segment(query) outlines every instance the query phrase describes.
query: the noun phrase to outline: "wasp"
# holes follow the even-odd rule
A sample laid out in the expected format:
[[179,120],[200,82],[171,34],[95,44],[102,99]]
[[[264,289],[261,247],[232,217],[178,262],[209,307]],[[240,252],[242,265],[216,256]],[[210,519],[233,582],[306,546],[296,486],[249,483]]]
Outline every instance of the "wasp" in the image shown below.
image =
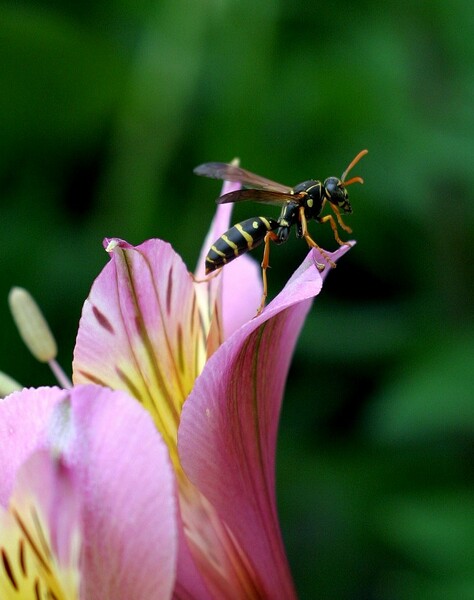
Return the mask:
[[[336,266],[309,234],[307,222],[313,219],[320,223],[330,223],[335,239],[340,246],[346,244],[339,237],[336,221],[343,230],[350,234],[352,230],[343,221],[341,211],[346,214],[353,213],[346,188],[353,183],[363,183],[362,177],[356,177],[346,180],[348,173],[354,166],[369,150],[361,150],[350,163],[340,178],[330,177],[323,182],[311,179],[290,187],[270,180],[241,168],[237,165],[217,162],[205,163],[195,168],[194,173],[207,177],[240,183],[247,188],[225,194],[216,200],[217,204],[233,203],[250,200],[262,203],[282,206],[280,216],[276,219],[261,216],[248,219],[236,224],[220,236],[210,249],[205,260],[206,275],[212,273],[243,254],[264,243],[264,250],[262,263],[263,295],[257,315],[263,310],[267,295],[267,270],[269,266],[270,247],[271,241],[278,245],[287,241],[291,228],[296,225],[296,237],[305,239],[309,247],[318,249],[332,269]],[[327,201],[337,220],[331,214],[321,216]],[[321,271],[325,268],[324,264],[316,263],[317,268]]]

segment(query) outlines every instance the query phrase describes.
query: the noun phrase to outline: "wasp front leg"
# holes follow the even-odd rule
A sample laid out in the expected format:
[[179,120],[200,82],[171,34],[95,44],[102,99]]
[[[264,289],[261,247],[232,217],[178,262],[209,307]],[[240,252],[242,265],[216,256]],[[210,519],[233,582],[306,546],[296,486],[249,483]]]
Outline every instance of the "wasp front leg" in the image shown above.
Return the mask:
[[[309,247],[317,249],[323,257],[328,263],[332,268],[336,268],[336,264],[332,261],[326,253],[312,238],[309,234],[307,226],[307,222],[305,214],[304,207],[300,207],[299,212],[300,221],[301,225],[301,234],[307,242]],[[325,269],[325,265],[315,260],[316,267],[320,272]]]
[[334,204],[330,203],[331,208],[335,214],[338,222],[342,229],[348,233],[350,234],[352,233],[352,229],[344,223],[338,207]]
[[[340,238],[338,232],[336,223],[332,215],[326,215],[326,216],[319,219],[319,222],[322,223],[329,222],[330,225],[333,231],[335,239],[338,243],[340,246],[345,245],[351,246],[352,245],[348,242],[343,242]],[[350,233],[352,230],[346,226],[344,225],[344,229]]]

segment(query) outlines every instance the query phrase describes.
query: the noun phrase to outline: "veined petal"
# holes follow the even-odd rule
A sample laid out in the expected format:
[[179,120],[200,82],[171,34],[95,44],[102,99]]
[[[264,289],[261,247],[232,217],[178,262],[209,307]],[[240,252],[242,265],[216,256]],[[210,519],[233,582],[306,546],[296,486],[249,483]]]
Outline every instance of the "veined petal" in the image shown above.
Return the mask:
[[170,598],[173,589],[176,571],[178,537],[174,475],[165,444],[156,430],[148,413],[126,394],[90,386],[81,386],[73,391],[71,416],[76,432],[76,442],[70,448],[68,458],[83,473],[84,499],[83,520],[85,547],[83,568],[85,581],[82,593],[87,600],[101,600],[110,598],[116,600]]
[[150,240],[135,248],[120,240],[111,240],[108,247],[111,254],[111,260],[93,284],[90,294],[84,305],[74,354],[73,379],[76,384],[92,382],[126,391],[139,400],[152,415],[169,448],[175,465],[178,461],[176,455],[176,435],[181,407],[205,361],[205,336],[196,302],[193,281],[184,264],[170,245],[159,240]]
[[[261,315],[244,325],[215,352],[206,365],[183,409],[179,434],[179,449],[183,468],[190,479],[207,497],[234,538],[248,570],[247,576],[253,579],[255,587],[254,595],[248,597],[284,599],[292,598],[294,593],[278,523],[275,495],[275,462],[277,427],[285,381],[295,343],[313,297],[318,294],[329,267],[320,275],[314,261],[325,263],[324,258],[313,249],[281,293],[266,308]],[[348,250],[346,245],[328,257],[335,261]]]
[[203,322],[207,323],[208,331],[206,350],[208,359],[217,348],[241,326],[254,317],[261,300],[263,288],[261,270],[260,266],[251,255],[243,255],[236,260],[226,265],[224,269],[208,281],[196,281],[196,293],[203,318]]
[[[223,281],[222,285],[223,327],[223,340],[227,339],[240,327],[254,317],[261,301],[263,289],[261,266],[257,259],[250,255],[244,255],[227,265],[222,274]],[[262,250],[256,249],[256,256],[262,260]]]
[[0,505],[7,507],[14,488],[18,470],[31,454],[38,450],[48,448],[47,433],[48,427],[54,407],[63,399],[67,397],[66,391],[56,387],[44,387],[33,389],[25,389],[12,393],[0,402]]
[[[7,489],[12,481],[10,459],[22,463],[35,449],[48,447],[60,453],[61,459],[73,474],[77,486],[74,498],[80,503],[81,511],[80,531],[82,540],[80,567],[81,597],[90,600],[128,600],[133,597],[148,600],[171,597],[176,574],[178,534],[175,480],[167,449],[150,416],[137,402],[122,391],[113,391],[97,386],[79,386],[67,391],[56,388],[21,391],[13,394],[0,403],[0,448],[9,448],[9,454],[0,454],[0,470],[7,474]],[[56,435],[57,428],[52,427],[59,404],[70,403],[66,434]],[[64,515],[72,512],[73,500],[63,493],[50,496],[64,505]],[[57,525],[51,517],[53,539],[59,539],[57,531],[66,530],[63,518]],[[64,545],[57,544],[55,548],[60,559],[65,554]],[[35,404],[42,405],[42,411],[35,411]],[[6,494],[0,481],[2,497]]]
[[4,600],[23,598],[56,598],[60,600],[74,600],[79,598],[80,519],[80,506],[75,481],[69,468],[45,450],[40,450],[32,455],[19,470],[14,493],[10,501],[8,510],[0,509],[1,550],[2,560],[0,564],[0,597]]
[[[204,241],[195,271],[196,278],[205,278],[205,259],[211,246],[219,237],[223,233],[230,228],[230,220],[233,208],[233,204],[232,203],[218,205],[213,219],[207,235]],[[237,182],[224,182],[220,196],[241,189],[241,184]]]
[[[216,212],[209,231],[204,242],[196,268],[195,277],[201,283],[196,283],[196,293],[203,320],[209,331],[207,349],[208,357],[237,329],[254,316],[261,299],[262,291],[261,271],[256,260],[249,255],[244,255],[229,264],[218,274],[205,282],[205,259],[209,250],[216,240],[230,228],[230,220],[233,208],[233,203],[218,205]],[[224,182],[221,195],[241,189],[241,184],[233,182]]]

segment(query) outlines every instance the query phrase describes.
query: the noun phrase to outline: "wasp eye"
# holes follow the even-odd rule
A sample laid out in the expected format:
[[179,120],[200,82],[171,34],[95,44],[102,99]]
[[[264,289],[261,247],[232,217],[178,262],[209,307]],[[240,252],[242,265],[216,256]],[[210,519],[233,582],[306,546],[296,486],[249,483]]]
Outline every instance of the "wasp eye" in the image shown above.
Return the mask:
[[334,195],[338,195],[340,193],[339,184],[341,183],[338,179],[334,177],[330,177],[324,182],[324,186],[326,191],[326,194],[330,200],[331,200]]

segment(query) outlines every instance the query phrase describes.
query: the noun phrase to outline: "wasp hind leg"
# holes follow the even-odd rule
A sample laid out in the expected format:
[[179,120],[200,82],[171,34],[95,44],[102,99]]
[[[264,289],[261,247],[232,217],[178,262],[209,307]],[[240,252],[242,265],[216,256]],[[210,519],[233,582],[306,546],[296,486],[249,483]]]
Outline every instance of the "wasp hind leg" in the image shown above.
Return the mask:
[[271,241],[276,241],[280,238],[272,231],[268,231],[265,236],[264,241],[264,252],[262,261],[261,265],[262,271],[262,275],[263,289],[261,301],[260,305],[257,311],[256,316],[260,315],[265,305],[268,292],[267,276],[266,272],[269,267],[269,263],[270,247]]
[[[320,253],[327,262],[331,268],[336,268],[336,263],[333,262],[322,248],[313,240],[308,231],[307,225],[307,221],[304,212],[304,207],[300,207],[300,213],[301,233],[310,248],[314,248],[320,252]],[[322,272],[325,268],[326,265],[317,261],[315,261],[316,266],[318,271]]]

